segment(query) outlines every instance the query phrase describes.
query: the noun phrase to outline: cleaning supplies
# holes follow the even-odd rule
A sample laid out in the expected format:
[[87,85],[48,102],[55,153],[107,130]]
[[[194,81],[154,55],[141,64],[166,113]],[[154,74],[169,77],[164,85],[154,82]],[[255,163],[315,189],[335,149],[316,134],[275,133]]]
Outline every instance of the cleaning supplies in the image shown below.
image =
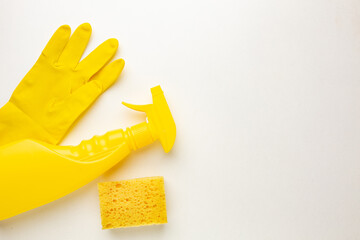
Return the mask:
[[118,42],[115,38],[107,40],[98,47],[83,60],[79,62],[90,38],[91,32],[91,25],[86,23],[79,26],[69,40],[71,31],[69,26],[65,25],[60,27],[53,35],[35,64],[22,80],[13,93],[8,103],[0,109],[0,146],[18,140],[29,138],[57,145],[75,121],[96,99],[102,93],[117,79],[124,66],[124,62],[121,58],[107,65],[108,61],[114,56],[118,47]]
[[99,183],[98,185],[100,204],[101,216],[103,229],[117,228],[167,223],[166,203],[165,199],[164,178],[162,177],[148,177],[144,178],[140,178],[120,181]]
[[148,105],[140,105],[124,104],[129,107],[147,113],[147,121],[123,130],[117,130],[109,132],[102,136],[96,136],[92,139],[81,142],[78,146],[58,146],[34,140],[22,140],[10,143],[0,147],[0,220],[6,219],[13,216],[53,201],[83,186],[100,175],[120,161],[132,151],[145,146],[159,139],[165,151],[169,152],[174,144],[176,133],[175,123],[161,88],[158,86],[151,89],[153,103]]

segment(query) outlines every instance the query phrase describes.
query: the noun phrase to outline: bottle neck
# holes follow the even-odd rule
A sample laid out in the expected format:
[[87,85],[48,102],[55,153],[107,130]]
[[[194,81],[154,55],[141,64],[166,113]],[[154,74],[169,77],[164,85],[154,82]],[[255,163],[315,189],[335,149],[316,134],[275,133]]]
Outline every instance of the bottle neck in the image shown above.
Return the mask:
[[126,129],[125,133],[129,147],[132,149],[130,150],[136,150],[152,143],[156,140],[156,135],[155,137],[152,130],[150,124],[146,122],[141,122],[143,123],[138,124]]
[[113,151],[118,147],[122,145],[126,145],[130,150],[136,150],[150,144],[156,140],[156,136],[153,132],[150,123],[144,122],[125,129],[125,131],[121,129],[117,130],[110,131],[105,134],[101,136],[95,136],[91,139],[82,141],[79,145],[75,146],[56,146],[52,148],[59,153],[77,160],[83,161],[88,160],[91,158],[97,159],[95,158]]

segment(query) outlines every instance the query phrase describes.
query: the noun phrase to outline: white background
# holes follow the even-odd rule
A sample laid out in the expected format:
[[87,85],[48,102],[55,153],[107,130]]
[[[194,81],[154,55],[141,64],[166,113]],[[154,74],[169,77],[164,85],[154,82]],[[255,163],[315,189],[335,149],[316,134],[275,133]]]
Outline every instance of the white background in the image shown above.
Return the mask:
[[[117,83],[102,96],[72,130],[61,145],[76,144],[97,134],[135,124],[143,120],[145,115],[127,109],[120,104],[123,100],[138,104],[151,103],[150,88],[159,84],[163,88],[177,124],[177,139],[172,152],[165,155],[159,142],[134,153],[107,173],[81,189],[55,202],[4,221],[0,222],[0,240],[45,239],[77,240],[108,239],[231,239],[257,240],[266,239],[315,239],[360,239],[360,0],[234,0],[212,1],[185,0],[179,1],[76,1],[72,0],[50,1],[28,1],[0,0],[0,105],[5,104],[18,83],[34,63],[53,32],[62,24],[69,24],[73,30],[82,22],[92,23],[93,33],[86,55],[108,37],[119,38],[120,46],[116,57],[125,58],[126,66]],[[97,186],[97,182],[158,175],[164,176],[168,211],[168,225],[101,231]]]

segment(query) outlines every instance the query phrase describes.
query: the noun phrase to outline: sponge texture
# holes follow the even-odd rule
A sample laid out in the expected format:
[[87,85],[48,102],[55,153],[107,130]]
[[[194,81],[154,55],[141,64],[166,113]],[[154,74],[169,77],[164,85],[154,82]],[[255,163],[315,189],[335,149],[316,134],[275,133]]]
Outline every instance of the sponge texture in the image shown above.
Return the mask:
[[164,181],[163,177],[149,177],[145,178],[141,178],[114,182],[98,183],[102,224],[103,229],[107,229],[125,227],[146,225],[167,223],[166,206],[164,186]]

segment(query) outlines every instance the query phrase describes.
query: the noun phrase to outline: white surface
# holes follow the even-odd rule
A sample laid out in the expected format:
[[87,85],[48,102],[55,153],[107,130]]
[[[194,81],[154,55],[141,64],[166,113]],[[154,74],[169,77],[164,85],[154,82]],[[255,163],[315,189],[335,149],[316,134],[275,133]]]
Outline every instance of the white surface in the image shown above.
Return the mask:
[[[52,1],[26,1],[0,0],[0,105],[5,104],[13,90],[35,61],[55,29],[62,24],[68,24],[74,29],[83,22],[91,22],[93,29],[93,35],[86,54],[110,36],[120,40],[120,49],[117,56],[126,59],[126,67],[118,82],[104,94],[78,123],[62,144],[75,144],[93,135],[140,122],[144,116],[127,109],[120,104],[123,100],[134,103],[147,103],[151,101],[149,88],[158,84],[163,87],[177,124],[177,141],[171,154],[164,154],[158,143],[132,155],[105,175],[70,195],[47,205],[0,223],[0,239],[12,240],[33,239],[89,240],[96,239],[257,239],[315,239],[360,239],[360,2],[356,0],[314,0],[196,1],[192,0],[172,1],[76,1],[72,0]],[[102,231],[101,228],[96,183],[102,181],[116,180],[158,175],[165,176],[168,217],[168,225]]]

